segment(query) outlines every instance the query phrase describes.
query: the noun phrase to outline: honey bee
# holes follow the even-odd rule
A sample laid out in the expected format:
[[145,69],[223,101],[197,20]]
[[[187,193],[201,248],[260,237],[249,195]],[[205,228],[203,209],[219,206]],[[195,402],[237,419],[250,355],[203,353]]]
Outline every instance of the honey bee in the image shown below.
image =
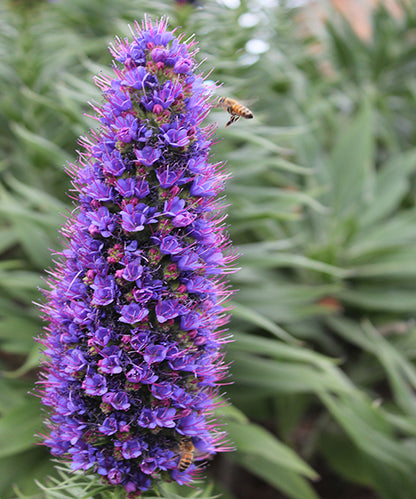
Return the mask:
[[225,126],[226,129],[230,125],[235,122],[241,117],[248,119],[253,119],[253,113],[246,107],[235,100],[227,97],[221,97],[218,101],[217,107],[221,107],[231,115],[230,119]]
[[195,452],[195,448],[190,437],[183,437],[180,442],[178,452],[180,456],[179,465],[178,463],[178,468],[180,472],[186,471],[193,461]]

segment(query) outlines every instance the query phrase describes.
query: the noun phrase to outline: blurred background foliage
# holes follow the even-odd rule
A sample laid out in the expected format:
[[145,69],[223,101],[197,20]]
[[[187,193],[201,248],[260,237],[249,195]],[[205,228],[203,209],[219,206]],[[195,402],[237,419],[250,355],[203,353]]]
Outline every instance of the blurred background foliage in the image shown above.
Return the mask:
[[[217,93],[246,101],[256,116],[224,130],[227,116],[215,109],[208,118],[219,123],[215,160],[227,160],[233,175],[227,189],[230,234],[240,254],[240,271],[231,278],[236,292],[231,327],[236,341],[228,347],[234,384],[226,388],[232,405],[222,411],[237,452],[219,457],[207,468],[208,480],[197,490],[164,487],[158,494],[165,498],[222,496],[226,499],[277,498],[312,499],[416,499],[416,213],[415,200],[416,178],[416,8],[413,2],[382,2],[373,10],[352,13],[364,26],[351,23],[341,1],[302,2],[269,0],[200,0],[192,3],[169,0],[62,0],[53,2],[0,0],[0,497],[87,497],[92,481],[87,477],[69,477],[54,468],[47,450],[34,445],[43,418],[38,400],[31,396],[40,359],[39,347],[33,340],[42,327],[34,302],[39,301],[44,269],[51,266],[53,255],[48,248],[60,248],[57,231],[72,204],[65,193],[71,188],[63,166],[76,158],[77,138],[95,125],[86,101],[101,101],[91,77],[99,71],[109,72],[110,56],[106,48],[115,35],[129,36],[127,24],[147,13],[153,16],[169,15],[171,25],[196,36],[200,43],[201,69],[223,85]],[[52,475],[49,493],[37,487],[35,479],[43,483]]]

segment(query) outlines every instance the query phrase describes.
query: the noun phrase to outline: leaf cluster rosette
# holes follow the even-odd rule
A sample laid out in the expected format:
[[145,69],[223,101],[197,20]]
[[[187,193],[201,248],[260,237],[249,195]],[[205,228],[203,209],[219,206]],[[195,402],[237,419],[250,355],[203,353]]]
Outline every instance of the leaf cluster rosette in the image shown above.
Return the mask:
[[46,444],[54,455],[70,461],[72,470],[93,470],[110,484],[122,486],[132,497],[152,487],[155,480],[174,480],[181,484],[189,484],[200,470],[194,462],[184,471],[178,471],[178,449],[183,438],[191,438],[196,450],[195,461],[227,449],[223,434],[213,416],[220,384],[227,373],[222,345],[230,339],[223,327],[228,320],[227,303],[231,293],[225,277],[234,258],[225,228],[222,201],[217,195],[222,191],[227,174],[223,164],[209,162],[214,126],[200,126],[211,107],[209,100],[212,91],[200,74],[196,74],[195,42],[168,30],[165,18],[153,23],[148,18],[140,25],[135,23],[132,42],[117,38],[110,49],[114,58],[113,77],[101,75],[95,79],[104,96],[104,105],[93,106],[101,129],[82,138],[78,161],[68,169],[76,191],[75,207],[62,231],[66,244],[50,274],[42,313],[48,324],[41,339],[46,359],[42,372],[40,395],[48,411]]

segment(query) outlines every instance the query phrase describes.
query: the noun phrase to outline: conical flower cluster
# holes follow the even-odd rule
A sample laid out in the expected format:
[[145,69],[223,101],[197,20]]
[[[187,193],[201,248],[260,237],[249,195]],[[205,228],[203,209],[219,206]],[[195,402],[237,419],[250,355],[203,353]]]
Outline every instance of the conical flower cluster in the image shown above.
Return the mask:
[[[151,487],[154,480],[175,480],[181,484],[190,482],[198,469],[194,461],[220,451],[223,434],[217,430],[213,418],[218,388],[227,372],[221,347],[228,340],[222,327],[227,321],[226,306],[230,293],[224,277],[234,256],[230,251],[218,194],[222,191],[226,175],[223,165],[210,163],[209,155],[213,127],[200,127],[210,109],[209,92],[202,77],[195,73],[194,44],[167,30],[166,19],[153,23],[147,19],[140,27],[136,22],[132,41],[117,39],[111,49],[115,60],[113,77],[100,76],[96,80],[104,95],[104,105],[94,107],[101,129],[82,139],[78,162],[69,169],[77,192],[76,206],[62,231],[66,244],[51,275],[43,311],[47,322],[46,333],[41,339],[47,359],[43,368],[40,393],[43,403],[49,407],[48,434],[43,441],[54,455],[70,460],[72,469],[93,470],[108,483],[121,486],[133,496]],[[184,462],[181,450],[183,441],[194,450]]]

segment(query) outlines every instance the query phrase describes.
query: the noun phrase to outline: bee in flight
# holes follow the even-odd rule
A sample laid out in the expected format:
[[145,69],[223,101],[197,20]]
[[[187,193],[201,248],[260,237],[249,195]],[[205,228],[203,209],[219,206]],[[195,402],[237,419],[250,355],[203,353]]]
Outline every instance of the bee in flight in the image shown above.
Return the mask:
[[246,107],[235,100],[227,97],[219,97],[218,103],[216,107],[220,107],[231,115],[230,119],[225,126],[226,129],[230,125],[235,122],[241,117],[248,119],[253,119],[253,113]]
[[195,452],[195,448],[190,437],[183,437],[180,441],[178,448],[178,452],[180,456],[179,465],[178,463],[178,468],[180,472],[186,471],[193,461]]

